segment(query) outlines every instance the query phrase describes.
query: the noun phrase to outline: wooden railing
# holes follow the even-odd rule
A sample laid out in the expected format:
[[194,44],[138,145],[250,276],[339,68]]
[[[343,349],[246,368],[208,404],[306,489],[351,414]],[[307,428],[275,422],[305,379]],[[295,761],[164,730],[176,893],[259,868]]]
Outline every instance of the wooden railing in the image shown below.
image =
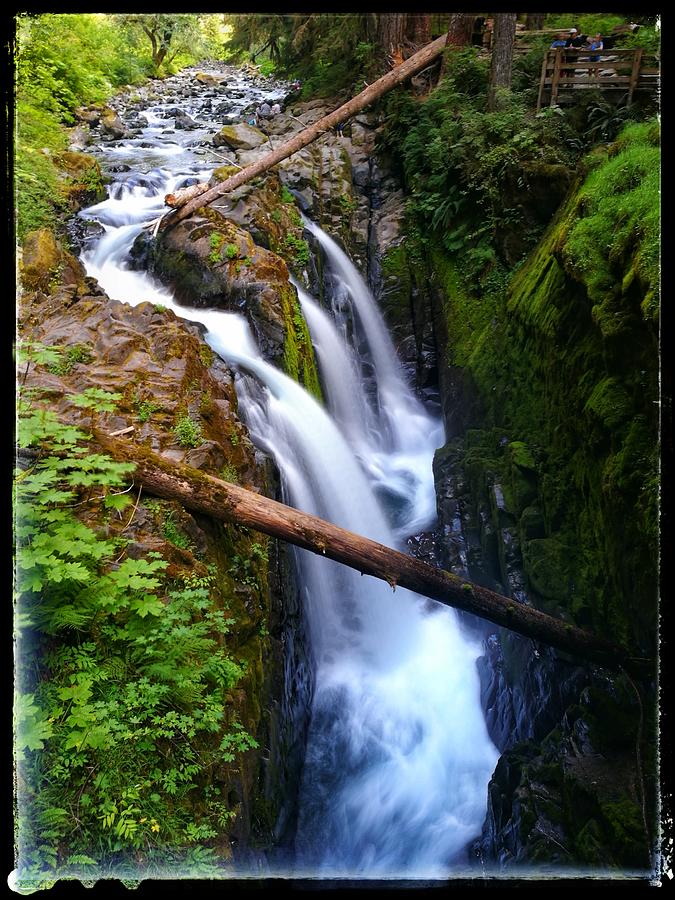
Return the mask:
[[539,112],[546,92],[550,93],[549,106],[557,105],[560,93],[577,89],[592,88],[604,91],[623,90],[627,95],[627,105],[631,104],[635,90],[657,90],[660,82],[660,71],[659,62],[655,55],[645,53],[642,48],[632,49],[616,49],[605,51],[575,50],[568,48],[558,48],[546,52],[542,65],[537,106]]

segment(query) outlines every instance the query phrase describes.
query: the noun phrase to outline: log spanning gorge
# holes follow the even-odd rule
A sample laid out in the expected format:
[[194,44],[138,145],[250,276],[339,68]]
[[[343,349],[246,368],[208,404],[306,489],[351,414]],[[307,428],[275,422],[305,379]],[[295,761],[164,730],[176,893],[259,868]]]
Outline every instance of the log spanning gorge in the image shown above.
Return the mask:
[[[393,594],[388,585],[301,550],[294,551],[308,629],[313,688],[304,762],[297,790],[297,824],[290,854],[277,867],[296,876],[444,878],[467,867],[469,843],[479,836],[486,812],[487,785],[499,757],[484,724],[476,662],[481,643],[461,627],[456,613],[400,588]],[[99,223],[103,230],[87,243],[82,258],[88,275],[94,276],[110,297],[133,305],[149,300],[204,326],[207,344],[235,371],[239,408],[255,444],[274,460],[280,474],[284,502],[391,547],[404,549],[406,538],[433,525],[436,513],[432,460],[435,449],[444,443],[443,426],[435,410],[426,409],[410,388],[372,294],[361,273],[334,239],[308,218],[304,229],[326,273],[323,305],[298,283],[296,287],[319,365],[324,404],[264,358],[243,315],[210,308],[193,308],[180,304],[168,288],[130,263],[130,251],[137,236],[164,211],[164,195],[180,187],[208,179],[218,161],[204,161],[203,138],[217,126],[195,96],[143,108],[146,125],[138,138],[113,140],[99,147],[100,160],[113,175],[107,199],[81,212],[82,219]],[[284,92],[279,86],[262,89],[240,74],[227,80],[236,87],[235,113],[262,98],[274,101]],[[169,105],[197,120],[198,128],[164,136]]]

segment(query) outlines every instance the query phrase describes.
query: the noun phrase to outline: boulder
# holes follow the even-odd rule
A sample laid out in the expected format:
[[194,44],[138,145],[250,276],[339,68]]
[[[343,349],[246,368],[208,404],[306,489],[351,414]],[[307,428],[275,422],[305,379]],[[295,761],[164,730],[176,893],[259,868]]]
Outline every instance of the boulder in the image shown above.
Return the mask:
[[256,128],[247,124],[242,123],[235,125],[226,125],[213,137],[213,143],[216,147],[221,146],[227,146],[236,150],[254,150],[269,139],[263,132]]
[[101,114],[100,125],[103,132],[114,139],[120,139],[127,136],[127,129],[121,120],[117,112],[112,107],[105,107]]
[[97,125],[101,119],[102,111],[100,108],[92,107],[79,107],[73,112],[78,120],[85,123],[90,126]]
[[176,129],[192,130],[200,127],[198,123],[193,120],[188,114],[180,110],[174,117]]
[[81,264],[74,256],[63,249],[50,229],[43,228],[29,233],[24,241],[20,267],[21,283],[26,290],[48,292],[56,281],[65,286],[74,285],[83,286],[85,273]]
[[195,79],[199,84],[211,86],[222,86],[226,81],[226,77],[202,72],[198,72],[195,76]]
[[70,139],[69,150],[74,152],[84,150],[91,141],[89,129],[87,125],[76,125],[70,132]]

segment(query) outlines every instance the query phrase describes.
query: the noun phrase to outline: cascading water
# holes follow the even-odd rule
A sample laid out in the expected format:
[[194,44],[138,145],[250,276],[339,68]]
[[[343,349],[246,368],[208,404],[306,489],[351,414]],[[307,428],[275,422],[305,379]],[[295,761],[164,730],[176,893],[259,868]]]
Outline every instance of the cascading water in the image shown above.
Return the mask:
[[[305,600],[315,667],[315,687],[304,771],[300,787],[295,859],[290,863],[296,875],[369,877],[444,878],[465,860],[467,842],[479,833],[486,807],[486,787],[498,755],[487,735],[480,704],[475,662],[481,648],[461,634],[453,611],[309,553],[296,550]],[[205,324],[210,346],[236,369],[239,402],[255,442],[275,457],[288,503],[390,546],[399,546],[404,537],[432,524],[435,507],[430,459],[443,438],[441,424],[430,417],[408,388],[383,323],[367,286],[345,253],[313,223],[306,224],[322,247],[335,277],[337,318],[333,321],[304,290],[299,294],[317,352],[329,414],[297,384],[263,360],[242,317],[234,314],[182,307],[146,274],[128,268],[129,250],[139,230],[163,210],[162,195],[187,179],[205,177],[204,165],[183,150],[141,178],[129,177],[111,186],[109,199],[83,212],[103,225],[105,234],[82,255],[89,274],[95,276],[110,296],[133,304],[146,300],[161,303],[185,318]],[[361,374],[364,348],[374,374],[374,392]],[[158,128],[150,115],[149,135]],[[347,328],[345,307],[354,321]],[[358,329],[359,341],[349,338]]]

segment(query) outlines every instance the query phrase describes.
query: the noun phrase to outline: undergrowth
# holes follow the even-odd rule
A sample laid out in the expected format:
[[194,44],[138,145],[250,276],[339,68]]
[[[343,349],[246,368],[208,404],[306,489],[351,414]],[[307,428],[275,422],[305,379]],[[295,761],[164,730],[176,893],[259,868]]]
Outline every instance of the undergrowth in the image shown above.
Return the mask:
[[[19,407],[18,440],[20,466],[15,473],[16,548],[15,625],[18,652],[15,703],[15,747],[17,764],[19,880],[25,887],[45,887],[58,877],[98,877],[130,862],[138,872],[189,859],[206,871],[214,862],[214,850],[207,846],[236,816],[223,792],[222,765],[256,745],[233,714],[230,693],[244,673],[244,664],[233,660],[224,641],[233,621],[220,609],[213,576],[177,571],[169,578],[167,561],[156,551],[136,559],[124,526],[134,499],[127,487],[133,466],[92,451],[89,433],[63,422],[45,406],[40,392],[24,389]],[[114,396],[98,391],[74,398],[92,414],[114,407]],[[34,347],[32,365],[45,365],[54,355]]]

